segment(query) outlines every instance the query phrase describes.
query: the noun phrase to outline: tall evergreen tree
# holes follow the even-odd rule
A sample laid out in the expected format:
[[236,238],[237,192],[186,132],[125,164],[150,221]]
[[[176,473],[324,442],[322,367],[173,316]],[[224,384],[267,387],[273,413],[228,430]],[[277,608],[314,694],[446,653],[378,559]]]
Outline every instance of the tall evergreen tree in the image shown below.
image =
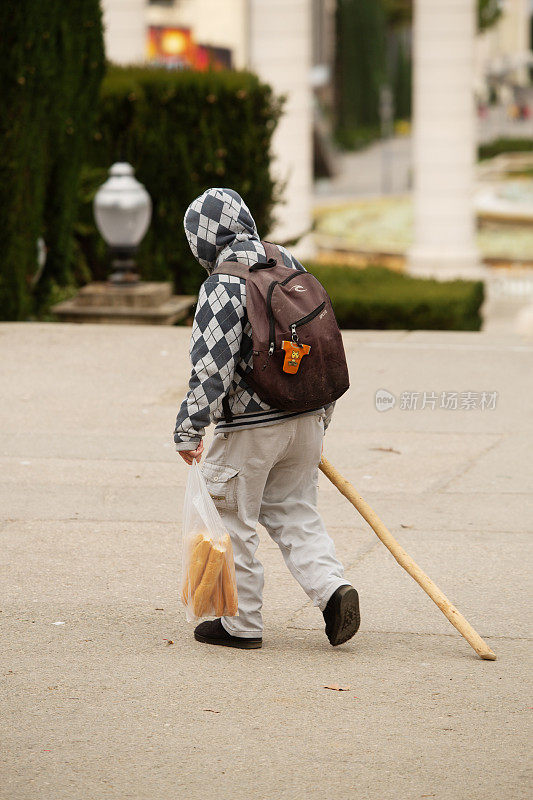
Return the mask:
[[[64,280],[69,267],[77,185],[83,152],[89,133],[98,90],[104,69],[104,55],[100,0],[4,0],[0,7],[0,27],[2,34],[0,49],[0,136],[2,143],[0,154],[0,202],[3,218],[0,230],[0,319],[25,319],[34,308],[36,299],[43,298],[54,280]],[[37,267],[37,238],[43,236],[49,250],[45,271],[36,291],[31,286]]]
[[360,126],[371,126],[379,123],[379,102],[380,88],[386,78],[386,21],[382,0],[337,0],[337,124],[340,129],[348,129]]

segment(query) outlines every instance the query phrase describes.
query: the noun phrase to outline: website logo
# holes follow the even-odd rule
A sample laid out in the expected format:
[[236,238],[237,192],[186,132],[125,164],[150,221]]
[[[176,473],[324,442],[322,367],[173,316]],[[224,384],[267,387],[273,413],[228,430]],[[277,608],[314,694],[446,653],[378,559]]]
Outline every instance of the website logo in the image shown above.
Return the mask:
[[375,406],[377,411],[382,412],[387,411],[393,408],[396,403],[396,399],[394,395],[387,390],[383,389],[378,389],[375,394]]

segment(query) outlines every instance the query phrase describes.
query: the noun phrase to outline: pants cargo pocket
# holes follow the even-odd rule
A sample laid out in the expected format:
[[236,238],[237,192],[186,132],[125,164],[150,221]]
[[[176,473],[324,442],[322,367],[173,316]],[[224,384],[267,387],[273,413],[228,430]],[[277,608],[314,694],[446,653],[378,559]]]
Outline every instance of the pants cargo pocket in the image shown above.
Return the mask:
[[206,483],[207,488],[218,510],[238,511],[237,484],[237,477],[239,470],[229,466],[205,462],[202,468],[202,473]]

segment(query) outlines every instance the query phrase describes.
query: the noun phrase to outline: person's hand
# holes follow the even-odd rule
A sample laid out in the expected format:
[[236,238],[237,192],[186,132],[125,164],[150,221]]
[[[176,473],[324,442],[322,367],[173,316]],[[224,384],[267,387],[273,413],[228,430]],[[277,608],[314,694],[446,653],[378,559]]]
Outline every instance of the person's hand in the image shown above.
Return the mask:
[[179,454],[188,465],[192,465],[194,458],[199,462],[204,449],[203,445],[203,441],[199,441],[201,442],[195,450],[182,450],[178,451]]

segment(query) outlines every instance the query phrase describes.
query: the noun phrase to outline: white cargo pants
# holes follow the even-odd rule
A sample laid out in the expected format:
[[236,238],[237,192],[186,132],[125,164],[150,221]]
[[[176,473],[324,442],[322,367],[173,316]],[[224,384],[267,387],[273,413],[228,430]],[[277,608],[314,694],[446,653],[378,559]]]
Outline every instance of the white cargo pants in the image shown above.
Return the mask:
[[222,626],[232,635],[242,637],[261,637],[263,628],[261,611],[264,580],[263,567],[255,555],[259,542],[256,527],[258,522],[264,526],[281,551],[287,567],[316,606],[323,610],[333,592],[347,582],[343,578],[343,567],[336,558],[334,545],[317,510],[318,473],[324,429],[321,413],[293,418],[277,424],[216,435],[202,468],[207,485],[232,540],[237,582],[239,615],[235,617],[222,617]]

